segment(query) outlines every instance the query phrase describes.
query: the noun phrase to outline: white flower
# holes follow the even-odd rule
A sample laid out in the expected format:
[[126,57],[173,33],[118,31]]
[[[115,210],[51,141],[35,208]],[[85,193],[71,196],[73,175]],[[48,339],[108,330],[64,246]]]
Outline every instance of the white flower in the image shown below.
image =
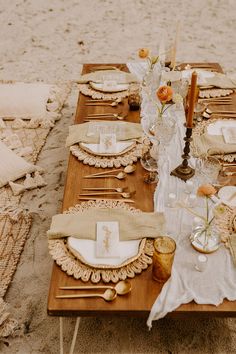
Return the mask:
[[180,109],[183,103],[183,98],[180,94],[176,93],[174,93],[172,99],[175,104],[176,104],[176,108],[178,109],[179,107]]

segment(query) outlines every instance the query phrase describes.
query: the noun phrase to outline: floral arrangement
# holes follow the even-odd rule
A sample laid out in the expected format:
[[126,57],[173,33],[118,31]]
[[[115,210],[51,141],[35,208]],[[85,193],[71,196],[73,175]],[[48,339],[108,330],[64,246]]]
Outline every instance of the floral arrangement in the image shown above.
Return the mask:
[[[184,205],[180,205],[190,212],[194,215],[201,219],[204,223],[201,230],[198,234],[198,244],[202,243],[203,249],[204,250],[208,250],[208,245],[209,239],[211,239],[218,243],[219,238],[213,234],[212,233],[212,223],[216,216],[218,216],[225,213],[225,209],[222,205],[218,205],[214,208],[213,213],[214,214],[210,216],[209,199],[210,198],[216,194],[216,189],[210,184],[205,184],[198,187],[197,194],[200,198],[201,197],[205,198],[206,204],[206,211],[205,215],[201,215],[193,210],[194,209],[189,208]],[[199,236],[200,238],[203,234],[204,238],[204,241],[200,241]],[[191,236],[191,240],[193,241],[195,236]]]
[[[175,104],[178,105],[183,102],[183,99],[181,95],[179,94],[174,94],[173,89],[170,87],[172,86],[164,85],[159,87],[156,93],[157,97],[159,100],[161,104],[161,107],[158,107],[159,118],[160,116],[161,118],[163,114],[171,105]],[[171,101],[173,102],[169,105],[166,104]]]
[[158,61],[159,57],[157,56],[151,56],[150,54],[150,50],[147,48],[141,48],[138,53],[140,58],[142,59],[146,59],[148,63],[150,71],[151,69],[152,71],[155,65]]

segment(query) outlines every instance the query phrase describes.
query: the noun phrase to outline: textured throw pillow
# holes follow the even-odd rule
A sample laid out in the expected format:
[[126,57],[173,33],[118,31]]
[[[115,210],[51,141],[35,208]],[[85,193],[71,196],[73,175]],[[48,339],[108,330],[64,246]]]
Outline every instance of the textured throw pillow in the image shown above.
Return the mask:
[[36,166],[29,163],[22,158],[17,155],[3,143],[0,140],[0,187],[2,187],[11,181],[14,181],[24,176],[28,173],[29,173],[33,172],[37,170]]
[[0,117],[5,119],[8,118],[19,118],[23,119],[40,118],[44,118],[51,114],[55,119],[61,108],[70,90],[70,84],[52,85],[41,83],[23,83],[17,82],[15,83],[6,83],[0,84]]

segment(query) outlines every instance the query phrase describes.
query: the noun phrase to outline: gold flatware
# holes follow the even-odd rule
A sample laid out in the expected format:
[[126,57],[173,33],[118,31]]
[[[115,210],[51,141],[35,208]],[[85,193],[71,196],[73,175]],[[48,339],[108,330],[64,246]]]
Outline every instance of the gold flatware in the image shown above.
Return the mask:
[[92,103],[85,103],[85,106],[109,106],[114,107],[118,106],[118,103],[117,102],[107,103],[97,102],[99,103],[93,102],[95,103],[90,102]]
[[121,202],[131,203],[135,203],[135,201],[131,199],[121,199],[115,198],[117,199],[111,198],[99,198],[95,197],[97,198],[93,197],[80,197],[79,195],[79,199],[82,200],[92,200],[99,201],[106,200],[118,202],[123,201]]
[[236,175],[236,171],[224,171],[223,174],[225,176],[235,176]]
[[108,187],[84,187],[86,188],[82,188],[82,190],[100,191],[104,191],[108,190],[117,192],[121,193],[125,191],[126,189],[126,192],[128,187],[122,187],[124,188],[120,187],[114,188],[110,187],[112,188]]
[[91,193],[82,193],[78,196],[80,197],[81,196],[94,196],[111,195],[118,195],[122,196],[122,198],[128,199],[136,193],[135,191],[131,192],[105,192],[107,191],[103,192],[97,192],[95,191]]
[[121,280],[114,286],[105,285],[87,286],[69,286],[59,287],[59,289],[64,290],[81,290],[106,289],[115,289],[118,295],[124,295],[130,292],[132,288],[131,283],[127,280]]
[[128,165],[123,168],[125,169],[118,169],[107,171],[96,173],[84,176],[85,177],[98,176],[111,173],[118,172],[125,172],[127,174],[133,173],[136,169],[136,166],[134,165]]
[[106,71],[107,70],[118,70],[119,72],[119,68],[118,68],[114,66],[103,65],[99,66],[96,66],[89,69],[90,73],[92,71],[97,71],[102,70]]
[[93,293],[95,294],[81,294],[63,295],[57,295],[56,298],[61,299],[66,299],[71,298],[69,299],[83,298],[96,297],[100,297],[104,299],[106,301],[112,301],[116,298],[117,294],[116,290],[114,288],[112,289],[109,288],[108,290],[107,288],[103,294]]
[[107,174],[99,175],[87,176],[83,176],[83,178],[92,178],[90,179],[95,178],[116,178],[120,180],[124,179],[126,176],[127,175],[123,172],[119,172],[117,175],[113,175]]
[[123,101],[123,99],[122,98],[118,98],[113,100],[111,99],[90,99],[86,100],[86,103],[90,103],[91,102],[95,103],[99,102],[97,103],[102,102],[109,102],[109,101],[118,103],[122,103]]
[[220,113],[209,114],[205,112],[203,112],[202,117],[208,119],[214,117],[231,118],[236,118],[236,114],[232,114]]
[[227,111],[223,110],[213,111],[211,109],[207,108],[205,110],[206,113],[211,114],[222,114],[220,113],[227,114],[236,114],[236,111],[231,110]]
[[218,101],[225,102],[231,102],[232,100],[232,98],[230,97],[210,97],[206,98],[200,98],[199,97],[198,102],[211,101],[220,102]]
[[125,117],[118,114],[111,114],[109,115],[104,115],[90,116],[84,117],[88,120],[99,120],[99,119],[101,120],[113,118],[114,119],[120,120],[124,120],[125,118]]

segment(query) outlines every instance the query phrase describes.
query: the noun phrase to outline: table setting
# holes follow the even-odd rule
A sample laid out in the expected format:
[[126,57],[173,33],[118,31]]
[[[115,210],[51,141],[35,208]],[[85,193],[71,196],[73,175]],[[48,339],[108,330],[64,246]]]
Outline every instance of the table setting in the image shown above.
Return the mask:
[[[56,263],[69,278],[63,276],[63,281],[50,291],[50,313],[62,313],[69,305],[78,317],[84,310],[98,313],[101,301],[103,311],[139,312],[139,307],[133,303],[143,284],[150,292],[142,301],[142,308],[147,318],[147,325],[150,330],[153,322],[174,311],[181,311],[181,305],[195,302],[196,306],[206,305],[225,306],[225,299],[234,302],[236,298],[236,221],[236,189],[234,181],[236,148],[235,133],[235,81],[223,74],[216,71],[220,69],[214,64],[176,65],[170,70],[145,48],[139,51],[140,62],[127,63],[128,73],[110,64],[99,72],[91,64],[78,80],[80,91],[83,95],[81,99],[78,124],[71,126],[65,145],[82,166],[76,194],[73,198],[74,203],[52,218],[52,222],[47,234],[50,254]],[[97,303],[92,299],[80,303],[82,297],[98,297]]]

